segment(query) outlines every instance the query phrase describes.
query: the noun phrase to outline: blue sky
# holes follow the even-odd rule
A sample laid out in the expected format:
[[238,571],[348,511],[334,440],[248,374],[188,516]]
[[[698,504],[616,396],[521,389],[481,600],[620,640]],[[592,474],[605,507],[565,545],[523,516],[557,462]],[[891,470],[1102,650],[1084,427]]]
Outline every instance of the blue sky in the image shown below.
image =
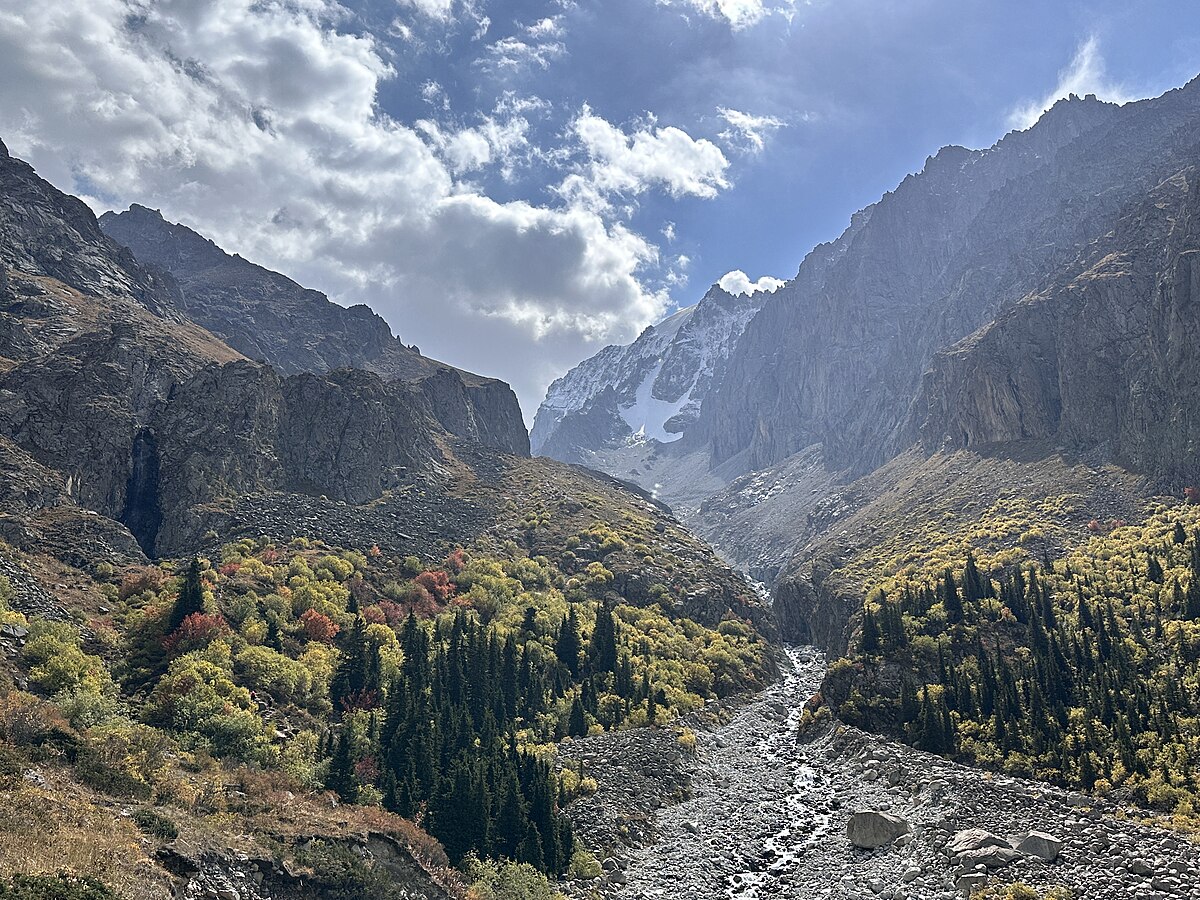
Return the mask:
[[1191,2],[1072,2],[697,0],[343,0],[66,0],[46,5],[0,0],[0,137],[60,186],[84,195],[97,211],[141,202],[346,303],[368,302],[425,353],[511,382],[530,419],[548,381],[607,343],[624,342],[731,271],[787,279],[813,244],[836,237],[855,210],[875,200],[947,143],[987,146],[1070,90],[1120,101],[1159,94],[1200,74],[1200,21]]

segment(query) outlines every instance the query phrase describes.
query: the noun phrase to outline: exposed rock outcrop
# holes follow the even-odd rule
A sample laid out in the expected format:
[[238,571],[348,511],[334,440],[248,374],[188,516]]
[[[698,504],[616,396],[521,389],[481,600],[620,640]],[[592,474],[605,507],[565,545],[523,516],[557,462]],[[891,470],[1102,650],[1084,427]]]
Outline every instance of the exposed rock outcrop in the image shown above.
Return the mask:
[[135,205],[123,213],[107,213],[98,220],[105,233],[132,249],[138,260],[154,271],[165,272],[178,287],[178,307],[187,317],[212,331],[248,358],[270,364],[286,375],[354,368],[376,373],[385,379],[420,383],[436,419],[451,433],[511,453],[528,454],[528,439],[515,395],[505,383],[465,372],[425,357],[393,335],[387,323],[366,305],[340,306],[318,291],[307,289],[283,275],[226,252],[211,241],[183,225],[168,223],[159,212]]
[[[694,437],[710,448],[714,464],[739,457],[747,470],[769,466],[814,443],[821,443],[832,466],[866,473],[914,442],[921,419],[912,409],[924,372],[936,353],[975,331],[1076,259],[1083,247],[1110,230],[1124,209],[1196,159],[1193,135],[1200,116],[1200,80],[1156,99],[1118,107],[1089,98],[1062,100],[1028,131],[1012,133],[988,151],[949,147],[930,159],[921,175],[911,176],[863,215],[832,245],[810,253],[796,279],[770,297],[738,343],[725,376],[703,406]],[[1054,396],[1046,396],[1047,412],[1053,413]]]

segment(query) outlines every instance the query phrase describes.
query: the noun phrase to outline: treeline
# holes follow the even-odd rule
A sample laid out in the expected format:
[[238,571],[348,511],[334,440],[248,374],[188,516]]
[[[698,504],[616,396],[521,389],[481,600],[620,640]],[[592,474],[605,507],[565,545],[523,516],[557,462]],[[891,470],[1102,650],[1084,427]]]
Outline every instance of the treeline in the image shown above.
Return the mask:
[[[528,724],[550,717],[557,737],[586,735],[589,718],[609,727],[619,724],[632,707],[647,703],[653,720],[656,699],[647,679],[635,684],[628,655],[618,653],[616,625],[610,607],[600,604],[587,646],[583,644],[574,605],[556,630],[554,654],[544,653],[541,645],[484,625],[464,611],[425,626],[411,614],[399,632],[402,661],[396,674],[384,685],[377,652],[365,637],[361,621],[349,632],[331,688],[332,698],[344,714],[341,733],[329,739],[327,786],[348,801],[356,800],[365,784],[379,787],[385,809],[419,821],[440,840],[455,863],[469,854],[522,861],[549,873],[561,873],[569,865],[573,849],[571,827],[559,808],[563,791],[549,763],[518,747],[518,733]],[[624,705],[611,705],[610,722],[595,702],[601,693],[621,697]],[[535,610],[529,609],[522,635],[535,635]]]
[[[914,746],[1022,775],[1091,791],[1121,790],[1142,804],[1186,814],[1195,813],[1200,790],[1200,533],[1189,537],[1181,524],[1166,525],[1160,517],[1141,529],[1121,529],[1056,564],[1029,565],[995,578],[985,575],[973,554],[968,556],[960,573],[945,570],[937,580],[905,581],[890,597],[878,592],[865,606],[852,659],[834,665],[845,677],[848,665],[859,671],[840,713],[856,725],[888,722]],[[885,670],[899,671],[898,688],[886,689],[890,679],[878,677]]]

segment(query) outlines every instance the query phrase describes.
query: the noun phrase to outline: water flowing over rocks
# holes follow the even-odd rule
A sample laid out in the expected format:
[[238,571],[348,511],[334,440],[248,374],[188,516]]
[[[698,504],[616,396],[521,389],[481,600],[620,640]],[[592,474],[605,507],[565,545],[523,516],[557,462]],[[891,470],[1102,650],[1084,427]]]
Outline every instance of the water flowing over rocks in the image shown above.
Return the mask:
[[[837,724],[800,731],[801,707],[821,685],[824,658],[812,649],[792,647],[782,680],[736,710],[726,724],[694,724],[697,752],[671,761],[664,749],[669,729],[622,732],[623,752],[597,753],[587,771],[600,782],[596,796],[569,806],[584,845],[604,847],[604,875],[571,887],[575,896],[756,900],[772,897],[827,900],[958,900],[982,885],[1022,882],[1038,888],[1068,887],[1077,899],[1200,900],[1200,849],[1185,836],[1139,821],[1108,802],[1030,781],[985,773]],[[873,850],[856,849],[847,836],[847,823],[864,811],[902,819],[910,830]],[[671,777],[685,798],[650,815],[651,809],[670,800],[630,779],[629,764],[606,766],[603,758],[642,759],[650,770],[683,768]],[[639,753],[634,745],[643,736],[656,748]],[[611,837],[625,823],[624,841]]]

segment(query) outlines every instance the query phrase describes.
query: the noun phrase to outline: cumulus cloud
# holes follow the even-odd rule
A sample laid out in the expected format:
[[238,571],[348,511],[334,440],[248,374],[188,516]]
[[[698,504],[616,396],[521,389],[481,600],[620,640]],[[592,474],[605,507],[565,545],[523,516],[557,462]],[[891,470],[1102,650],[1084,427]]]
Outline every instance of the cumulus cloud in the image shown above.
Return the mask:
[[719,107],[718,111],[729,127],[720,133],[720,137],[727,143],[752,153],[760,153],[764,149],[766,136],[777,129],[784,127],[786,123],[781,118],[765,115],[757,116],[731,108]]
[[726,20],[734,30],[740,30],[756,24],[771,15],[782,15],[790,19],[794,11],[794,2],[790,0],[777,4],[768,3],[763,0],[658,0],[660,5],[685,7],[693,9],[708,17]]
[[564,180],[559,192],[573,201],[590,208],[604,208],[610,196],[635,197],[651,188],[660,188],[673,197],[691,196],[711,199],[730,185],[726,175],[729,162],[719,147],[707,139],[695,139],[677,127],[657,127],[652,118],[628,133],[595,114],[586,104],[569,128],[586,159],[585,170]]
[[1028,103],[1014,110],[1009,117],[1010,126],[1021,130],[1030,127],[1051,107],[1059,100],[1074,94],[1078,96],[1093,94],[1104,100],[1123,103],[1133,99],[1127,92],[1125,88],[1108,77],[1098,39],[1093,35],[1080,44],[1068,66],[1059,72],[1057,85],[1040,100]]
[[772,293],[785,284],[784,280],[765,275],[753,282],[743,270],[733,270],[722,276],[718,281],[718,285],[727,292],[733,295],[750,295],[763,291]]
[[[0,19],[0,128],[11,151],[33,162],[44,177],[86,198],[96,210],[144,202],[210,236],[217,242],[347,302],[366,301],[387,317],[403,338],[450,362],[510,380],[531,416],[548,381],[601,344],[631,339],[665,311],[667,296],[642,284],[645,269],[658,264],[658,248],[608,216],[580,205],[541,206],[519,201],[498,202],[459,177],[524,152],[526,137],[515,97],[509,110],[458,129],[413,127],[395,121],[378,108],[379,86],[395,76],[386,54],[372,37],[343,31],[345,11],[332,0],[211,0],[64,0],[7,7]],[[644,163],[638,177],[656,179],[673,192],[706,191],[722,182],[724,166],[711,162],[680,182]],[[617,159],[639,155],[628,140]]]

